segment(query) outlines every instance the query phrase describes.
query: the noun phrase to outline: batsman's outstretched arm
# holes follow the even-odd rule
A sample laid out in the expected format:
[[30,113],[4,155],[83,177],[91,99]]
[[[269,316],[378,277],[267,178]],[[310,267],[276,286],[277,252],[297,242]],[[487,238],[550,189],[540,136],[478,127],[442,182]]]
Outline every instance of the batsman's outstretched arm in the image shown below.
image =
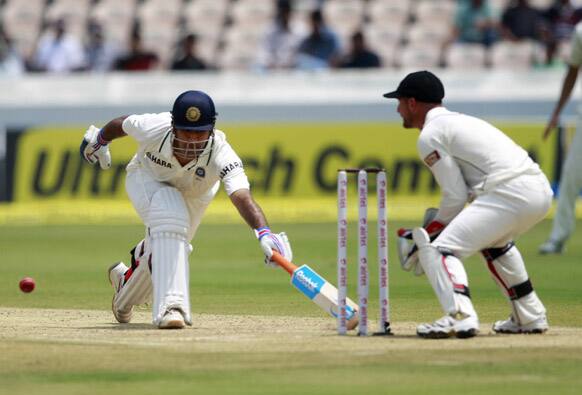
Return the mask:
[[250,227],[254,229],[258,229],[264,227],[269,227],[262,209],[254,200],[249,189],[239,189],[230,195],[231,200],[241,216]]
[[249,189],[239,189],[230,195],[230,199],[237,209],[241,216],[254,231],[259,241],[261,247],[265,255],[265,264],[272,267],[277,267],[278,265],[272,261],[273,250],[277,251],[288,260],[292,260],[292,250],[286,234],[282,232],[278,234],[272,234],[264,214],[261,208],[254,200]]

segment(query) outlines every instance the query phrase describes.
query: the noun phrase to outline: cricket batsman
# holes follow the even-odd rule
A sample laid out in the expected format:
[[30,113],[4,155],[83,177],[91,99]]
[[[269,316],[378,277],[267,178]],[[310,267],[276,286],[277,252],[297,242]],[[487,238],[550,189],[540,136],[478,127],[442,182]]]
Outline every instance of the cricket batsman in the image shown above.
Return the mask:
[[418,274],[425,273],[440,303],[445,315],[434,322],[417,326],[417,335],[425,338],[474,337],[479,331],[479,319],[471,301],[468,278],[461,260],[477,252],[482,253],[492,277],[508,300],[512,309],[509,318],[495,323],[492,329],[498,333],[544,333],[548,328],[546,310],[535,291],[526,270],[523,259],[513,240],[544,218],[551,204],[552,193],[548,180],[527,152],[494,126],[480,119],[448,110],[441,104],[445,94],[443,83],[430,71],[419,71],[406,75],[394,92],[386,93],[384,97],[398,99],[397,110],[403,121],[404,128],[416,128],[420,130],[417,146],[420,157],[433,174],[442,191],[440,206],[423,227],[412,230],[399,229],[399,237],[412,239],[415,244],[409,251],[401,252],[403,267]]
[[114,289],[112,312],[119,323],[128,323],[131,318],[133,306],[149,302],[153,296],[152,314],[153,324],[161,329],[181,328],[192,323],[189,293],[189,256],[192,250],[190,242],[194,237],[205,210],[216,194],[221,182],[232,202],[242,217],[255,232],[265,256],[265,264],[277,267],[271,260],[273,249],[291,261],[292,251],[285,233],[271,233],[265,216],[251,194],[242,161],[227,141],[224,133],[215,128],[217,114],[212,98],[202,91],[186,91],[177,97],[170,112],[124,116],[112,120],[100,129],[91,125],[85,134],[80,147],[81,156],[91,164],[98,163],[104,171],[112,165],[109,145],[113,140],[128,135],[138,141],[138,150],[126,168],[126,190],[132,204],[145,226],[145,237],[131,251],[131,267],[119,262],[109,268],[109,278]]

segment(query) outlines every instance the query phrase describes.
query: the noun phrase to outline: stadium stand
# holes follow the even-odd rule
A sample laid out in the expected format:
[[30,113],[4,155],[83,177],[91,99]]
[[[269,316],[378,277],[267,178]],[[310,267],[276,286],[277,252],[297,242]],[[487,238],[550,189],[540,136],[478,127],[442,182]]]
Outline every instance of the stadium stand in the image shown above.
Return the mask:
[[[459,4],[466,0],[217,0],[0,0],[0,23],[11,43],[24,59],[31,60],[39,38],[56,20],[66,19],[68,32],[84,42],[88,41],[91,24],[99,24],[108,40],[115,42],[119,48],[127,48],[133,33],[138,29],[143,41],[144,49],[155,52],[160,60],[160,68],[168,69],[183,38],[190,33],[197,36],[197,52],[204,61],[221,69],[256,69],[258,53],[266,30],[272,25],[277,6],[282,1],[293,1],[293,25],[302,25],[307,32],[309,11],[320,7],[328,26],[339,36],[344,52],[354,32],[361,29],[370,48],[382,58],[382,67],[432,67],[441,66],[462,69],[476,67],[533,67],[545,63],[539,48],[532,48],[531,44],[509,45],[499,39],[486,53],[472,45],[442,45],[450,34]],[[510,4],[512,0],[485,0],[498,18]],[[547,9],[554,4],[554,0],[529,0],[530,5],[541,11]],[[557,59],[564,61],[568,52],[567,47],[560,41],[556,49]],[[571,0],[571,7],[582,7],[582,0]]]

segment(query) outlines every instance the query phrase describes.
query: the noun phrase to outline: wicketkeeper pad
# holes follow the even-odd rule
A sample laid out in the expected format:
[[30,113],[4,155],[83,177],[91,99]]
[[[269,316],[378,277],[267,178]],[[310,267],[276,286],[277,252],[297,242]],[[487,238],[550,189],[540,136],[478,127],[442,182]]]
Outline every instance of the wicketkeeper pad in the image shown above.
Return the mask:
[[432,245],[427,232],[422,228],[415,228],[413,232],[413,238],[419,249],[418,255],[419,263],[422,267],[445,313],[451,315],[461,314],[465,316],[477,316],[471,301],[469,292],[467,275],[461,261],[452,255],[445,255]]
[[502,248],[493,248],[482,251],[492,277],[509,301],[513,310],[513,317],[517,320],[520,325],[525,325],[545,315],[546,311],[541,301],[534,290],[527,273],[523,259],[519,251],[513,242]]

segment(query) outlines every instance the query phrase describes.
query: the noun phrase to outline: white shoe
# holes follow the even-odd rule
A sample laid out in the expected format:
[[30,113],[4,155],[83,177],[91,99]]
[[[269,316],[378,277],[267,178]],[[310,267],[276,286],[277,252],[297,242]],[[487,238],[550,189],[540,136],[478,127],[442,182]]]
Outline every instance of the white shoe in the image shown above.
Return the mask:
[[422,324],[417,327],[417,335],[424,338],[438,339],[456,336],[458,338],[468,338],[476,336],[479,331],[479,323],[477,318],[472,316],[466,317],[461,319],[457,319],[449,315],[447,315],[431,323],[426,323]]
[[177,309],[168,309],[158,324],[158,328],[163,329],[180,329],[184,327],[185,323],[184,318],[181,311]]
[[492,329],[497,333],[512,334],[541,334],[545,332],[549,329],[549,324],[545,315],[529,323],[524,325],[519,325],[514,319],[512,315],[507,320],[495,322]]
[[115,307],[115,303],[117,296],[123,285],[124,277],[125,272],[129,269],[123,262],[117,262],[111,266],[108,270],[108,276],[111,283],[114,289],[114,293],[112,301],[112,311],[114,316],[118,322],[123,323],[129,323],[131,319],[133,306],[126,310],[120,310]]
[[563,251],[564,245],[564,241],[558,241],[550,239],[547,240],[547,241],[540,245],[539,250],[538,250],[541,255],[552,254],[561,254]]

